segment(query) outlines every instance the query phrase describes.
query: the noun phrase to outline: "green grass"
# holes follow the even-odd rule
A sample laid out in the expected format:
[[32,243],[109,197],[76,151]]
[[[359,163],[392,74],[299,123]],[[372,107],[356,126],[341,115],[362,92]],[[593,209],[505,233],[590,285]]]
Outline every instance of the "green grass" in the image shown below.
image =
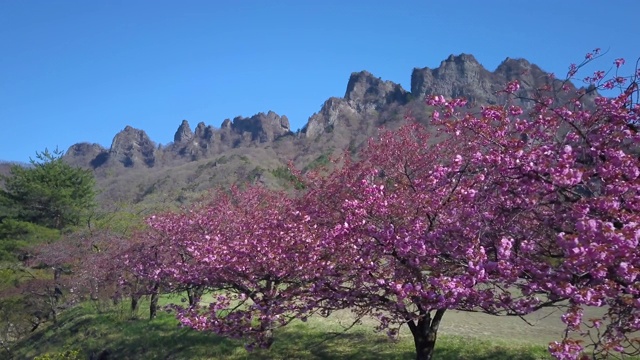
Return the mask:
[[[242,341],[223,338],[210,333],[203,333],[179,327],[173,315],[160,312],[157,318],[151,321],[141,318],[130,320],[125,305],[99,314],[91,304],[85,303],[62,314],[58,323],[36,332],[31,337],[20,342],[14,349],[15,359],[32,359],[37,356],[59,352],[70,349],[79,350],[82,359],[108,351],[110,359],[283,359],[410,359],[414,357],[413,341],[406,331],[395,341],[373,331],[371,325],[357,325],[345,333],[343,324],[349,323],[348,319],[312,317],[307,323],[296,322],[276,332],[275,342],[270,350],[258,350],[250,353],[245,350]],[[543,346],[533,345],[511,345],[504,341],[491,341],[457,336],[441,335],[436,346],[437,359],[548,359],[549,355]],[[143,318],[145,308],[143,304],[140,313]],[[172,300],[163,299],[164,304]]]

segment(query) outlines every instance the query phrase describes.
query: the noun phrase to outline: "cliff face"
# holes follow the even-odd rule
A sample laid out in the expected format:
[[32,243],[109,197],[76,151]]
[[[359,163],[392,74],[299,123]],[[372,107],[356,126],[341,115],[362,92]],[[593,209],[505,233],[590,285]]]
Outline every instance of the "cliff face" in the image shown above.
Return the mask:
[[419,69],[414,69],[411,78],[411,92],[414,96],[423,97],[426,95],[442,95],[448,98],[455,97],[466,97],[469,101],[489,104],[496,103],[496,99],[493,93],[497,90],[496,86],[500,86],[497,81],[497,76],[487,70],[479,64],[473,55],[462,54],[458,56],[452,55],[442,62],[438,68],[434,69],[425,68]]
[[319,113],[312,115],[309,119],[303,131],[304,135],[308,138],[314,138],[327,131],[331,131],[340,124],[340,119],[353,118],[358,115],[358,110],[346,100],[341,98],[333,97],[325,101]]
[[[472,104],[483,105],[490,105],[503,103],[506,99],[505,95],[501,91],[509,81],[518,80],[521,87],[518,95],[524,98],[534,98],[537,91],[547,85],[559,89],[561,81],[555,79],[537,66],[524,59],[507,58],[492,72],[487,70],[477,61],[473,55],[463,54],[457,56],[451,55],[435,69],[426,68],[415,68],[412,73],[411,82],[411,92],[414,97],[422,98],[426,95],[442,95],[446,98],[464,97]],[[519,99],[516,103],[526,109],[534,106],[533,102]],[[568,98],[562,98],[563,92],[558,92],[559,100],[568,100]],[[570,90],[575,90],[574,86],[569,83]]]
[[406,104],[408,100],[408,92],[404,90],[401,86],[390,81],[384,81],[377,77],[366,71],[362,71],[357,73],[352,73],[348,82],[345,94],[344,99],[352,104],[357,108],[360,106],[378,109],[391,103]]
[[187,120],[183,120],[181,124],[177,130],[174,136],[174,142],[177,143],[182,143],[188,141],[193,138],[194,134],[191,129],[189,124]]
[[78,143],[71,146],[66,152],[64,157],[67,162],[75,166],[81,166],[94,168],[115,166],[129,168],[149,168],[156,165],[156,146],[144,131],[127,125],[123,130],[116,134],[109,149],[106,149],[97,144],[83,143]]
[[165,148],[163,154],[164,158],[178,159],[183,158],[194,160],[218,154],[233,148],[254,146],[270,143],[283,136],[294,135],[290,130],[288,118],[271,111],[267,113],[259,113],[248,118],[239,116],[231,120],[225,118],[219,129],[201,122],[197,124],[193,133],[187,120],[183,120],[176,132],[174,138],[174,143]]
[[118,133],[113,140],[110,148],[108,161],[112,163],[116,162],[127,167],[138,167],[142,166],[149,167],[154,167],[156,159],[155,154],[156,146],[144,131],[126,125],[125,129]]
[[398,84],[378,78],[366,71],[351,74],[344,97],[340,98],[333,97],[325,101],[320,111],[309,118],[308,122],[303,131],[307,138],[313,138],[326,131],[338,130],[345,122],[350,123],[362,121],[366,118],[377,115],[386,108],[392,105],[406,105],[409,100],[409,93]]
[[71,146],[65,154],[65,158],[71,165],[78,166],[85,166],[89,165],[94,168],[101,166],[108,160],[109,155],[109,151],[98,144],[83,143],[79,143]]
[[267,114],[260,113],[248,118],[241,117],[241,116],[234,118],[230,126],[230,130],[244,139],[250,139],[250,142],[254,142],[265,143],[274,141],[278,137],[286,135],[290,133],[290,127],[288,119],[286,116],[281,116],[270,110]]

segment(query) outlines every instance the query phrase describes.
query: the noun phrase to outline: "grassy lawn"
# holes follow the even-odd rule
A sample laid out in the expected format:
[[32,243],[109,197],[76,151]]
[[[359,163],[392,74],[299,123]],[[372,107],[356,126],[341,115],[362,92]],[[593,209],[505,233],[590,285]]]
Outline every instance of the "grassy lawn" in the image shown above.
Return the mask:
[[[109,359],[311,359],[410,359],[414,357],[413,343],[410,335],[405,328],[398,341],[392,341],[382,334],[375,333],[371,324],[358,325],[344,333],[344,328],[350,321],[348,312],[340,313],[329,318],[315,317],[304,323],[300,322],[294,323],[276,333],[276,341],[270,350],[257,350],[250,353],[245,350],[242,341],[226,339],[210,333],[202,333],[179,327],[174,316],[159,311],[158,317],[151,321],[144,319],[144,302],[141,308],[139,319],[130,319],[124,306],[100,313],[90,304],[86,303],[67,311],[61,315],[58,324],[41,329],[15,347],[15,359],[32,359],[37,356],[69,349],[79,350],[82,359],[105,352],[109,354]],[[500,339],[485,339],[444,334],[438,338],[437,359],[549,359],[545,346],[530,343]]]

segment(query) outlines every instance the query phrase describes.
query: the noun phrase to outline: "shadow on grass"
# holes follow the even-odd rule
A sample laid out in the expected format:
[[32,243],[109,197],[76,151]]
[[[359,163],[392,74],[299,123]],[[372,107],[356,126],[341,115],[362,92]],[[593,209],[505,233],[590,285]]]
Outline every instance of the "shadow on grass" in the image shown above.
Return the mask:
[[[242,341],[228,339],[205,332],[197,332],[191,329],[179,327],[171,314],[162,313],[151,322],[145,319],[131,320],[123,319],[114,312],[97,314],[89,306],[80,306],[64,313],[57,324],[41,329],[15,347],[15,359],[31,359],[39,355],[61,351],[66,348],[81,350],[83,358],[97,358],[101,354],[107,354],[106,359],[228,359],[234,360],[247,359],[354,359],[411,359],[415,357],[412,340],[406,336],[399,341],[391,341],[386,336],[374,333],[369,327],[335,335],[330,334],[335,330],[334,325],[317,322],[313,324],[303,323],[294,323],[276,332],[274,345],[268,350],[245,351]],[[543,350],[527,348],[502,347],[490,342],[483,342],[455,337],[444,337],[438,341],[436,353],[438,359],[512,359],[530,360],[548,358]]]
[[434,358],[439,359],[444,359],[477,360],[529,360],[552,359],[550,355],[534,355],[532,354],[519,352],[513,349],[497,349],[484,351],[481,353],[475,353],[472,351],[458,351],[454,349],[436,349]]
[[287,358],[298,359],[405,359],[413,357],[413,350],[404,343],[394,342],[385,336],[375,333],[370,329],[366,331],[360,330],[335,333],[313,329],[305,324],[298,323],[290,325],[280,330],[276,335],[276,341],[270,350],[275,356],[270,356],[265,352],[254,354],[267,359]]
[[[239,346],[236,342],[204,333],[200,333],[179,327],[171,315],[163,314],[153,321],[140,319],[132,320],[122,320],[115,312],[99,314],[94,313],[86,306],[80,306],[63,313],[59,322],[37,331],[14,346],[14,359],[32,359],[36,356],[48,353],[55,353],[67,348],[80,350],[83,358],[88,358],[102,354],[108,354],[107,359],[128,359],[211,358],[205,352],[213,347],[218,351],[232,350]],[[180,356],[170,357],[178,352]]]
[[471,338],[467,338],[460,336],[446,336],[438,340],[434,354],[436,359],[441,359],[482,360],[527,360],[552,359],[548,351],[543,346],[533,346],[506,344],[500,342],[496,342]]

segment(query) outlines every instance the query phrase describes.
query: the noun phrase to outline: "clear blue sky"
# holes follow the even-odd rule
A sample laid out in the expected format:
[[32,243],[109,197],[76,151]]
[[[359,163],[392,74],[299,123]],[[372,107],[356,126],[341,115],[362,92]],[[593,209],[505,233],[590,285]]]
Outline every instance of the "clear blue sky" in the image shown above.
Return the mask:
[[365,70],[410,89],[410,75],[413,67],[436,67],[450,54],[471,53],[490,71],[507,57],[523,57],[551,72],[564,75],[570,62],[580,62],[586,52],[596,47],[610,50],[599,66],[607,69],[615,57],[626,57],[628,71],[640,54],[637,23],[640,1],[551,0],[365,1],[338,0],[248,1],[196,1],[0,0],[0,160],[25,161],[46,147],[65,149],[77,142],[93,142],[109,147],[114,135],[128,125],[145,130],[155,142],[167,144],[184,118],[194,127],[200,121],[219,127],[223,119],[269,111],[288,116],[294,129],[300,128],[329,96],[343,96],[351,72]]

